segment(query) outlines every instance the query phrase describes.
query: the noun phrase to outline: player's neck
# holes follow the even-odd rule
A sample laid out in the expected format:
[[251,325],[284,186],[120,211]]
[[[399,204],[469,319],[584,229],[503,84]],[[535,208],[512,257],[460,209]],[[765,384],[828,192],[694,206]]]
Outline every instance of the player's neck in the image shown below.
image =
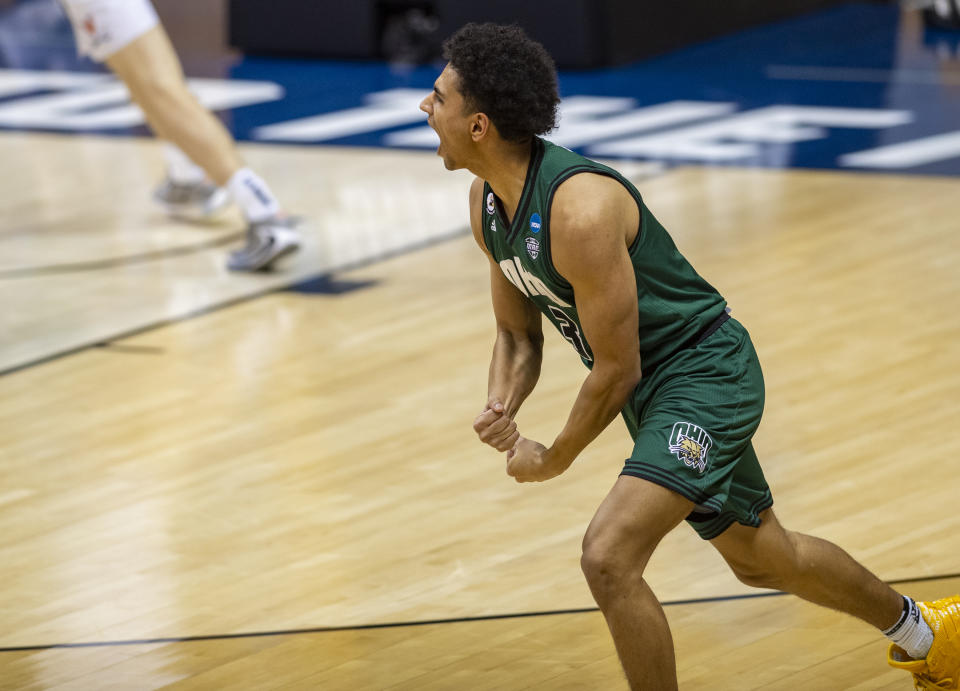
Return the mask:
[[516,145],[505,142],[499,142],[472,172],[488,182],[496,195],[500,199],[507,214],[512,218],[519,204],[531,158],[531,144]]

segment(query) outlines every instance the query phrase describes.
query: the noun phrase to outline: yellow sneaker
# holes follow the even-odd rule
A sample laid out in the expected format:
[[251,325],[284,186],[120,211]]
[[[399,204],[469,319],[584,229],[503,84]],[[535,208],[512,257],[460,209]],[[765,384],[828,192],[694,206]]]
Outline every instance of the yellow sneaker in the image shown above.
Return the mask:
[[913,674],[914,685],[917,690],[931,689],[960,690],[960,595],[931,602],[916,602],[922,615],[934,633],[933,645],[924,660],[911,659],[904,650],[895,644],[891,644],[888,651],[888,663],[893,667],[904,670]]

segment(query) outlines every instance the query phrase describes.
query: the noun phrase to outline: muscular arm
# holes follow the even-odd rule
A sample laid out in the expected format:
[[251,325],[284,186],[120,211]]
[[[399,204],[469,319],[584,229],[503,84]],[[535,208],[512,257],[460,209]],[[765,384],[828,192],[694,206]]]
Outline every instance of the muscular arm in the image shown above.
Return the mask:
[[539,377],[542,358],[543,337],[540,314],[536,307],[507,280],[487,249],[483,237],[482,227],[483,181],[478,178],[473,183],[470,193],[470,207],[471,225],[475,239],[488,258],[490,269],[491,293],[497,333],[489,370],[487,407],[475,421],[474,427],[482,441],[502,451],[511,448],[517,437],[513,418],[522,403],[532,391]]
[[[533,390],[539,378],[542,358],[543,337],[540,324],[540,314],[537,312],[522,323],[512,323],[497,319],[497,334],[493,350],[488,379],[488,406],[490,401],[500,401],[503,405],[503,412],[512,419],[522,403]],[[491,266],[492,282],[498,281],[495,273],[499,273],[499,267]],[[498,289],[493,289],[494,295]]]
[[[594,356],[594,365],[582,385],[565,425],[549,449],[530,448],[531,442],[521,439],[514,453],[518,455],[518,464],[507,470],[519,480],[543,480],[563,472],[577,456],[617,416],[641,377],[638,335],[637,286],[627,247],[636,233],[639,220],[637,206],[627,191],[616,181],[599,175],[585,174],[572,177],[558,189],[551,212],[551,248],[555,267],[572,285],[581,324]],[[522,459],[536,457],[541,456],[537,462]]]

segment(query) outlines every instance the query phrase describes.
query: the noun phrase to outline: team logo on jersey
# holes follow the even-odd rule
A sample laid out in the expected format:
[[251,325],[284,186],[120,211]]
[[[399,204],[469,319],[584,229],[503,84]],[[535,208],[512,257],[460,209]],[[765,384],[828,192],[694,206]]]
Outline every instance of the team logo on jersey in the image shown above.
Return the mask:
[[540,253],[540,243],[538,239],[533,237],[526,237],[526,248],[528,253],[533,260],[536,260]]
[[493,192],[489,192],[486,198],[486,209],[488,214],[495,214],[495,205],[494,196]]
[[676,422],[672,428],[668,448],[670,452],[675,454],[679,460],[689,467],[694,468],[701,474],[705,471],[708,461],[708,453],[714,443],[709,434],[700,427],[688,422]]
[[542,225],[542,219],[538,213],[533,213],[530,218],[530,230],[534,233],[539,233],[541,229]]
[[514,257],[500,261],[499,265],[504,276],[526,297],[543,296],[559,307],[571,307],[573,306],[554,293],[544,281],[525,268],[519,257]]

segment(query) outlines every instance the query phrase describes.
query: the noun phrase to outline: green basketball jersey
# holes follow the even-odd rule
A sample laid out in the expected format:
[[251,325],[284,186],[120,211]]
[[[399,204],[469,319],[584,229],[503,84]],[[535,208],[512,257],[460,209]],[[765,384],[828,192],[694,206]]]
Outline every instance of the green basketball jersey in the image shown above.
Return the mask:
[[639,321],[639,350],[645,371],[692,340],[724,312],[726,305],[724,298],[698,274],[679,252],[670,236],[647,208],[635,187],[618,172],[545,140],[536,137],[521,199],[512,222],[508,224],[501,204],[488,184],[484,184],[483,234],[486,246],[509,281],[531,300],[573,346],[588,367],[592,366],[593,354],[581,327],[573,289],[552,264],[550,246],[550,213],[553,196],[561,183],[576,174],[586,172],[609,176],[619,181],[634,196],[640,211],[640,231],[629,250],[636,278]]

